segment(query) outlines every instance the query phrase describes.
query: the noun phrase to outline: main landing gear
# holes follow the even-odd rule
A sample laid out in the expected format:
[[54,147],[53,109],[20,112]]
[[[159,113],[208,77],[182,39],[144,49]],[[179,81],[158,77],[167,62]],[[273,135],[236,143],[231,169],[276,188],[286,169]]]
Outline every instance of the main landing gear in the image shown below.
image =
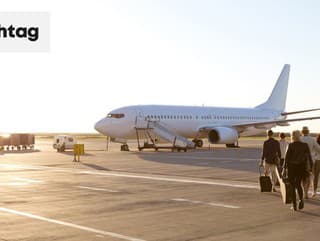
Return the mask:
[[129,151],[129,146],[127,144],[123,144],[123,146],[122,144],[120,150],[123,151]]
[[239,144],[237,143],[239,142],[235,142],[235,143],[226,144],[226,147],[229,148],[240,148]]
[[203,147],[203,140],[199,139],[193,139],[195,140],[191,140],[195,143],[195,146],[200,148]]

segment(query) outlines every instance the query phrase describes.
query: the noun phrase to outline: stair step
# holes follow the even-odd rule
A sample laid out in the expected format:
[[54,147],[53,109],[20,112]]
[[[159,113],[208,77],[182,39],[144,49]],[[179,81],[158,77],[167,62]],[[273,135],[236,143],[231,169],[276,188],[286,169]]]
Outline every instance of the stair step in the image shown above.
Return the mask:
[[192,148],[194,147],[194,143],[190,141],[186,138],[175,133],[169,130],[160,124],[156,122],[153,122],[150,126],[149,124],[150,128],[152,125],[153,127],[151,131],[155,134],[168,141],[173,144],[177,147],[181,147],[184,148],[188,147]]

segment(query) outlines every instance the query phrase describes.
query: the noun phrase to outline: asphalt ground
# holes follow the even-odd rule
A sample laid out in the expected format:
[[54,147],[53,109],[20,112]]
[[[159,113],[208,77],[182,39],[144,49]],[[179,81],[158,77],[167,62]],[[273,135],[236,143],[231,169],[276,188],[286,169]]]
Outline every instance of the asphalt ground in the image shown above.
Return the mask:
[[207,147],[186,152],[172,152],[168,150],[155,151],[147,150],[142,152],[136,151],[136,144],[132,143],[130,152],[120,152],[120,145],[111,143],[107,152],[104,139],[84,139],[78,141],[85,144],[86,153],[79,162],[73,162],[73,152],[58,153],[52,149],[52,140],[37,139],[36,149],[32,151],[5,151],[0,154],[0,240],[33,240],[150,240],[160,240],[178,241],[193,240],[233,240],[237,241],[262,240],[270,241],[281,240],[319,240],[320,226],[320,197],[307,200],[303,211],[293,212],[288,205],[283,204],[279,193],[260,193],[258,181],[258,164],[261,154],[261,140],[246,140],[240,141],[241,148],[227,149],[219,146]]

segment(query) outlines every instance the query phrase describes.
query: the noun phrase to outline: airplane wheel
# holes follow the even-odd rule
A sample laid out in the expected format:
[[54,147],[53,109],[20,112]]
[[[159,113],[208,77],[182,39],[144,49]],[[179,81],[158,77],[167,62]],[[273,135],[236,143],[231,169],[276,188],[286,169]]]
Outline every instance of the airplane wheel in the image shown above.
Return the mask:
[[228,148],[239,148],[238,142],[234,142],[236,143],[226,144],[227,149]]
[[192,140],[195,144],[195,146],[200,148],[203,147],[203,140],[199,139],[194,139]]
[[121,145],[121,151],[129,151],[129,148],[127,144],[123,144],[125,145]]
[[202,146],[203,148],[203,140],[199,139],[200,140],[196,140],[196,146],[201,148]]
[[65,150],[65,146],[63,144],[60,149],[61,152],[64,152]]

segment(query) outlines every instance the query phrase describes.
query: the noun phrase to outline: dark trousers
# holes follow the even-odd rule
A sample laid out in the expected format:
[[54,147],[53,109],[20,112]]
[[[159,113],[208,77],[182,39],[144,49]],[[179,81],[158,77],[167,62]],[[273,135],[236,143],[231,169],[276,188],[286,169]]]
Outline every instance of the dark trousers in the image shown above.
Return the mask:
[[284,163],[284,159],[282,158],[281,157],[280,162],[278,165],[278,171],[281,178],[282,178],[283,170],[284,166],[283,168]]
[[283,167],[284,162],[284,158],[281,158],[280,161],[280,166]]
[[303,200],[303,191],[301,183],[304,176],[304,174],[305,166],[302,164],[290,164],[292,165],[288,165],[288,178],[290,183],[292,187],[291,193],[293,204],[296,205],[296,190],[298,191],[299,199],[302,200]]

